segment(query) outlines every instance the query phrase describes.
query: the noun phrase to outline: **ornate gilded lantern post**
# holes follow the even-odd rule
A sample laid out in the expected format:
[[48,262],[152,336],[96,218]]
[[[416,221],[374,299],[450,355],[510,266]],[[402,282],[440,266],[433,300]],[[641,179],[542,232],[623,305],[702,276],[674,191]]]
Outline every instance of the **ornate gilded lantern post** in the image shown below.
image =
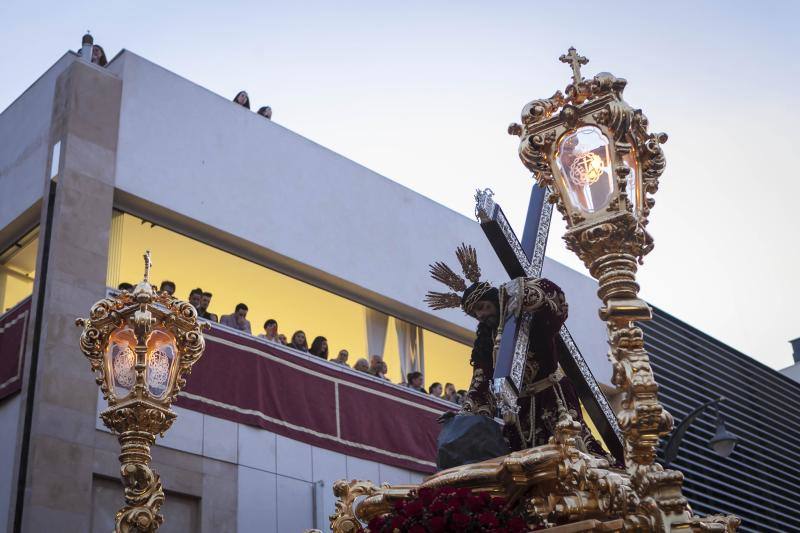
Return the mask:
[[643,341],[643,334],[633,321],[652,319],[652,310],[638,295],[639,286],[635,279],[637,264],[653,247],[652,239],[645,229],[654,200],[647,196],[656,192],[665,161],[661,146],[668,139],[665,133],[648,133],[648,121],[641,110],[630,107],[621,96],[627,82],[608,73],[601,73],[588,80],[581,78],[580,67],[589,61],[571,48],[560,60],[571,65],[574,77],[563,95],[559,90],[552,98],[534,101],[523,107],[522,124],[512,124],[508,132],[520,136],[520,157],[539,184],[551,191],[550,202],[556,204],[567,223],[566,242],[569,249],[576,253],[599,283],[598,293],[604,304],[599,315],[607,324],[614,383],[624,395],[618,420],[626,438],[626,463],[637,491],[641,498],[653,497],[658,504],[662,520],[661,528],[668,529],[671,522],[685,520],[686,502],[679,491],[683,476],[678,471],[665,471],[654,462],[659,438],[670,433],[674,420],[658,401],[657,386]]
[[77,319],[76,324],[84,328],[80,341],[81,349],[89,360],[108,407],[100,416],[107,427],[118,436],[122,450],[120,458],[126,505],[116,513],[116,533],[156,531],[164,519],[159,512],[164,496],[159,475],[150,468],[150,448],[157,434],[163,435],[177,416],[169,407],[186,382],[184,377],[204,352],[204,340],[194,307],[165,293],[157,294],[149,281],[150,253],[145,254],[145,278],[130,292],[124,291],[118,295],[98,301],[92,308],[88,319]]

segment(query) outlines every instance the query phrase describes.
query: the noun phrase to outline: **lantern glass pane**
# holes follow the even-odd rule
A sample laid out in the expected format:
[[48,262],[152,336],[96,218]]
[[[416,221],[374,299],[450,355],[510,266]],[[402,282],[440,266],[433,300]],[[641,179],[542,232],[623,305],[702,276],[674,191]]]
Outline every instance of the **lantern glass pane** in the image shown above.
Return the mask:
[[564,136],[559,143],[556,157],[562,188],[567,192],[569,203],[576,209],[589,213],[593,213],[605,207],[610,201],[614,191],[609,139],[596,126],[583,126]]
[[632,204],[633,215],[639,216],[642,204],[643,194],[641,180],[639,174],[638,160],[635,154],[635,149],[632,148],[628,153],[624,155],[622,159],[623,163],[630,171],[626,180],[626,192]]
[[111,334],[106,352],[106,363],[111,375],[111,383],[113,387],[113,393],[118,397],[122,397],[128,394],[133,387],[136,379],[135,364],[136,358],[135,354],[136,338],[133,331],[130,327],[126,326],[116,330]]
[[171,379],[172,367],[175,361],[177,353],[174,336],[166,330],[156,329],[151,334],[147,343],[147,365],[145,379],[149,393],[156,398],[162,398],[167,395]]

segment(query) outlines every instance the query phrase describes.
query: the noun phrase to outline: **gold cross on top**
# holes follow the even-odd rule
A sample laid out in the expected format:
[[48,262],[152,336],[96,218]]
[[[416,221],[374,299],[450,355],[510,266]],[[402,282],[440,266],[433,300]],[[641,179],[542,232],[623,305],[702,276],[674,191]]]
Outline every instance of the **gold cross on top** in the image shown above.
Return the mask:
[[561,62],[570,64],[573,71],[573,83],[576,87],[582,80],[580,70],[580,66],[588,63],[590,61],[586,57],[578,55],[574,47],[570,47],[567,54],[562,55],[558,58]]

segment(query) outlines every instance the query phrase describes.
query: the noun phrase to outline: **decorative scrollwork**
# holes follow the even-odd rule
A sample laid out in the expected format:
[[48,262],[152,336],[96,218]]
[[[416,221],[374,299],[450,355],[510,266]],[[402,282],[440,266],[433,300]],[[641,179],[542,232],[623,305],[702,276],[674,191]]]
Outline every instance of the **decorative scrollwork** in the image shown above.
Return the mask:
[[375,495],[379,491],[379,487],[368,481],[362,481],[354,480],[352,481],[341,480],[334,482],[333,489],[333,493],[338,499],[335,504],[335,512],[330,516],[331,530],[335,533],[357,533],[363,531],[363,526],[357,517],[354,505],[357,498]]

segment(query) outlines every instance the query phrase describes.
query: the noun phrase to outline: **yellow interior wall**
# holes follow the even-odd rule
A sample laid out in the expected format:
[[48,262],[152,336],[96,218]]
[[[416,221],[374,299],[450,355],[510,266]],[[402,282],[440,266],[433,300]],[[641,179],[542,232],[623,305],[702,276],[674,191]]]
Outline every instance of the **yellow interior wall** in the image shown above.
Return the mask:
[[[149,249],[152,254],[151,282],[157,285],[164,279],[176,282],[176,296],[186,300],[192,288],[199,287],[214,294],[209,311],[221,316],[233,312],[237,302],[245,303],[249,309],[247,317],[255,334],[263,333],[263,324],[268,317],[277,320],[280,332],[290,338],[295,330],[302,329],[307,334],[309,345],[315,336],[322,335],[328,339],[330,355],[334,355],[342,348],[349,349],[351,366],[357,358],[367,356],[365,309],[362,305],[166,229],[151,224],[131,215],[116,213],[112,227],[109,258],[108,283],[115,288],[120,282],[136,283],[141,280],[143,272],[142,254]],[[469,347],[429,331],[425,331],[425,382],[452,382],[459,388],[467,388],[470,378]],[[395,383],[401,383],[395,324],[390,318],[384,355],[389,370],[388,377]]]
[[32,294],[33,284],[33,279],[26,279],[18,275],[3,270],[0,265],[0,313],[4,312]]

